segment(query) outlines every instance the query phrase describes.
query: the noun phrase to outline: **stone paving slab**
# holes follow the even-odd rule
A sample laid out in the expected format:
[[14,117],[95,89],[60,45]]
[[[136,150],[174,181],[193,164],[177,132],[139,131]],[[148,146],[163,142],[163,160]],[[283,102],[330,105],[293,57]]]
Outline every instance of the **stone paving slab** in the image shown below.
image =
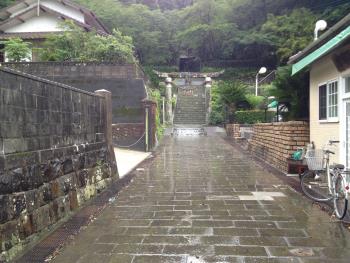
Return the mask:
[[285,262],[294,263],[349,262],[350,250],[350,234],[340,223],[333,220],[310,201],[286,185],[277,178],[257,165],[218,136],[210,133],[210,136],[186,137],[166,137],[158,151],[157,156],[148,169],[138,175],[129,186],[119,193],[115,202],[109,204],[105,210],[71,242],[59,254],[52,262],[59,263],[84,263],[89,262],[100,263],[107,262],[134,263],[145,262],[153,263],[162,262],[191,263],[218,262],[263,263]]

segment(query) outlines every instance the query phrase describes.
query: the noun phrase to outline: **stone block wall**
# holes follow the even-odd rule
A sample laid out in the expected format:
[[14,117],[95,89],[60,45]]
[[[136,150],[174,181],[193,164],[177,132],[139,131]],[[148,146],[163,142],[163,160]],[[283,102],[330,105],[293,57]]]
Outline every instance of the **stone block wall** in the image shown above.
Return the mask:
[[305,147],[310,142],[309,125],[307,122],[295,121],[290,122],[254,124],[253,128],[253,133],[252,138],[248,141],[249,145],[248,148],[251,154],[267,162],[281,171],[286,172],[288,167],[287,163],[287,159],[291,157],[292,153],[301,147]]
[[142,123],[144,118],[144,113],[142,105],[142,100],[147,97],[146,88],[146,78],[141,68],[136,64],[95,63],[93,62],[84,63],[68,62],[32,62],[28,63],[5,63],[4,65],[24,72],[79,88],[93,93],[95,90],[104,89],[110,91],[112,95],[113,123]]
[[145,145],[145,135],[144,137],[145,129],[145,124],[143,123],[122,123],[120,124],[113,124],[113,144],[117,147],[123,146],[124,147],[132,145],[131,148],[144,150],[145,148],[144,143]]
[[111,167],[115,166],[114,158],[108,149],[106,133],[106,101],[103,97],[84,91],[5,68],[0,68],[0,244],[0,261],[7,261],[14,257],[17,253],[40,233],[67,216],[81,205],[108,185],[117,175]]

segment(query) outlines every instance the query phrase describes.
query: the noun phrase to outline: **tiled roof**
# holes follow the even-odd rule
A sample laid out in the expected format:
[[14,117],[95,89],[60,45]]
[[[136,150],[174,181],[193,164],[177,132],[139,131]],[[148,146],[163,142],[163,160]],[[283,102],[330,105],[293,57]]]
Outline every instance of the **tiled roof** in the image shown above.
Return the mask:
[[4,40],[12,38],[17,37],[24,39],[29,39],[27,40],[34,39],[41,39],[46,38],[49,34],[56,33],[60,33],[58,32],[27,32],[23,33],[0,33],[0,40]]

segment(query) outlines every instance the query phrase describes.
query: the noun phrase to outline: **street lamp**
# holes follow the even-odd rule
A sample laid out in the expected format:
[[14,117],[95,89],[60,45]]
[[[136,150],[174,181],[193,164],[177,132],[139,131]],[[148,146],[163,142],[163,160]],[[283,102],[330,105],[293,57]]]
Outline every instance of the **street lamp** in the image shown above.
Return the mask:
[[318,35],[319,31],[324,31],[327,27],[327,22],[324,20],[320,20],[318,21],[317,21],[315,25],[314,36],[314,40],[315,42],[318,38]]
[[261,67],[257,74],[256,75],[256,82],[255,95],[258,96],[258,92],[259,78],[258,80],[259,75],[264,74],[267,72],[267,68],[265,67]]

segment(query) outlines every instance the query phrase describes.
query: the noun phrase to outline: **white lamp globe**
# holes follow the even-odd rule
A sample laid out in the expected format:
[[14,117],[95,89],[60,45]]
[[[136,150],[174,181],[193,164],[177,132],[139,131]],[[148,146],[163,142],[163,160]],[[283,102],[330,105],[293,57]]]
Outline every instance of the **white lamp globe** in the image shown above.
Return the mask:
[[267,72],[267,68],[265,67],[261,67],[259,71],[259,74],[265,74]]
[[315,28],[318,32],[319,30],[321,31],[325,30],[327,27],[327,22],[324,20],[320,20],[316,22]]

